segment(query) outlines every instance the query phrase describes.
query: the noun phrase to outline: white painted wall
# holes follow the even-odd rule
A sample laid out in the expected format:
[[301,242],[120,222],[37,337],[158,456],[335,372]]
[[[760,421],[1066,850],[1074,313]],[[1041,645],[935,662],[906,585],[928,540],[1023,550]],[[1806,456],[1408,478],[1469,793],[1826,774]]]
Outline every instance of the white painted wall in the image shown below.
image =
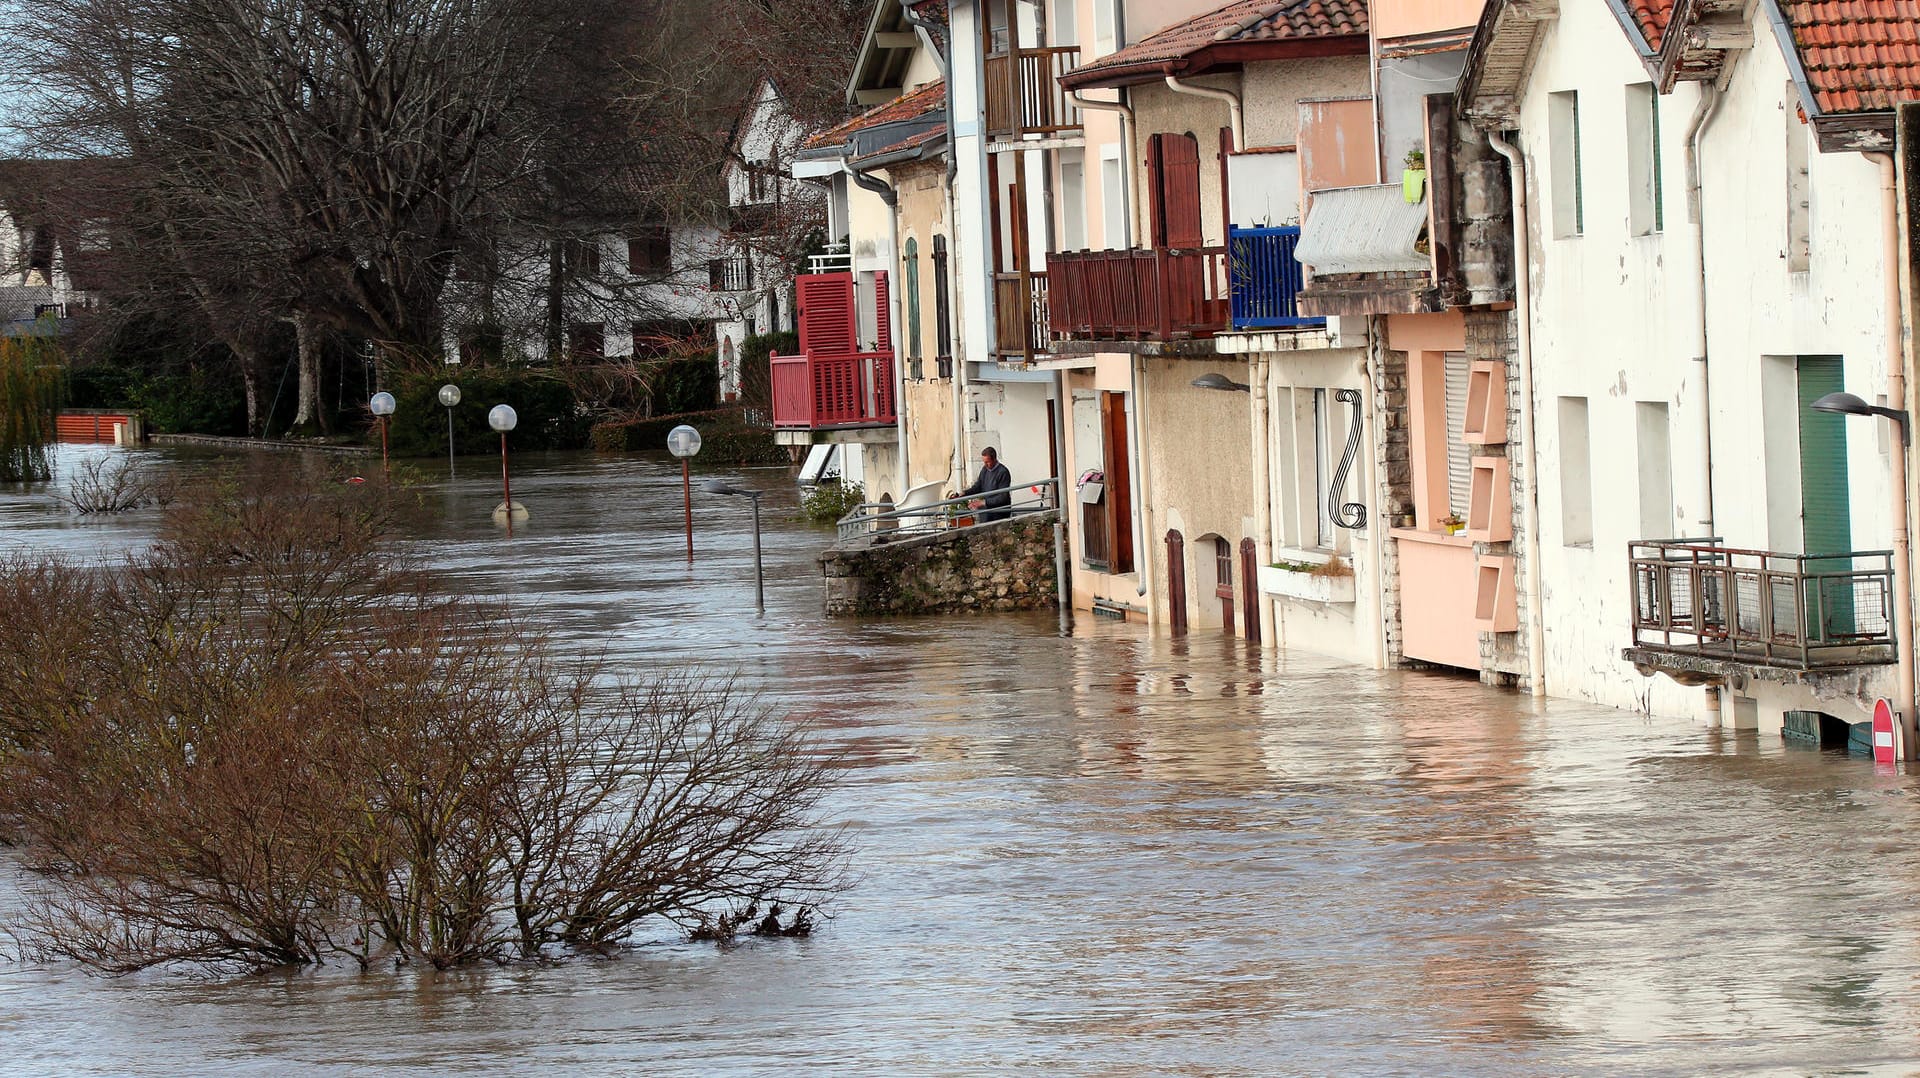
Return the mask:
[[[1627,87],[1649,80],[1604,4],[1564,5],[1544,40],[1522,105],[1520,143],[1528,158],[1533,230],[1529,241],[1538,451],[1544,477],[1540,498],[1548,692],[1670,714],[1704,714],[1703,692],[1637,675],[1619,654],[1631,642],[1627,542],[1644,537],[1640,463],[1642,402],[1665,403],[1670,421],[1673,534],[1705,535],[1695,248],[1688,219],[1683,138],[1699,94],[1691,83],[1658,100],[1665,230],[1636,236],[1630,222]],[[1797,481],[1784,484],[1793,504],[1769,496],[1769,477],[1797,458],[1795,406],[1764,391],[1781,370],[1763,356],[1843,354],[1848,388],[1872,400],[1885,386],[1877,170],[1859,154],[1811,155],[1812,227],[1810,271],[1791,273],[1786,259],[1788,136],[1805,137],[1781,48],[1764,20],[1755,20],[1755,48],[1739,55],[1701,153],[1707,255],[1715,518],[1712,529],[1734,547],[1777,548],[1799,528]],[[1855,549],[1884,548],[1890,537],[1887,462],[1870,425],[1850,427],[1849,462]],[[1591,444],[1592,539],[1571,544],[1562,516],[1572,503],[1555,463],[1563,459],[1562,398],[1585,398]],[[1583,234],[1553,239],[1551,192],[1569,187],[1565,153],[1556,161],[1549,139],[1549,95],[1578,91]],[[1761,726],[1777,726],[1781,707],[1810,704],[1806,693],[1757,687]],[[1850,705],[1829,703],[1822,708],[1846,716]]]

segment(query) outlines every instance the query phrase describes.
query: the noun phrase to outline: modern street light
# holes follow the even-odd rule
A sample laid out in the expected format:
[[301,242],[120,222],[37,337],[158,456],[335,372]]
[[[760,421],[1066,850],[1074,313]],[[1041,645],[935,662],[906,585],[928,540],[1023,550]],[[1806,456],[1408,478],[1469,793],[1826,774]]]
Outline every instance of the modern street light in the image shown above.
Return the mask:
[[369,401],[369,409],[379,422],[382,444],[383,473],[390,474],[388,459],[388,437],[387,428],[389,417],[395,412],[396,400],[391,393],[383,391],[374,394]]
[[460,403],[462,396],[460,388],[453,384],[445,384],[438,390],[437,399],[447,410],[449,469],[449,476],[453,475],[455,450],[453,408]]
[[1237,382],[1221,374],[1215,373],[1206,373],[1192,380],[1190,384],[1195,388],[1210,390],[1245,392],[1250,392],[1250,385]]
[[502,404],[491,409],[488,415],[489,426],[500,434],[503,486],[503,502],[494,512],[495,518],[505,518],[509,539],[512,534],[512,523],[515,518],[526,519],[527,513],[524,507],[514,502],[511,497],[510,478],[508,463],[507,434],[517,426],[517,414],[511,406]]
[[755,566],[756,608],[764,613],[764,593],[761,537],[760,499],[764,491],[736,487],[722,480],[714,479],[706,482],[703,486],[705,492],[722,495],[749,497],[752,501],[754,521],[753,544]]
[[690,563],[693,559],[693,529],[690,493],[690,461],[700,450],[702,442],[699,432],[693,426],[682,424],[672,429],[667,436],[668,448],[675,457],[680,459],[683,467],[683,497],[685,508],[685,518],[687,558]]
[[1811,404],[1813,410],[1833,414],[1889,418],[1899,429],[1900,450],[1889,455],[1892,492],[1894,621],[1897,679],[1896,698],[1892,703],[1901,729],[1900,759],[1913,760],[1920,755],[1920,736],[1916,736],[1916,700],[1911,567],[1907,494],[1907,450],[1911,445],[1910,416],[1906,410],[1873,405],[1857,395],[1845,392],[1828,393]]

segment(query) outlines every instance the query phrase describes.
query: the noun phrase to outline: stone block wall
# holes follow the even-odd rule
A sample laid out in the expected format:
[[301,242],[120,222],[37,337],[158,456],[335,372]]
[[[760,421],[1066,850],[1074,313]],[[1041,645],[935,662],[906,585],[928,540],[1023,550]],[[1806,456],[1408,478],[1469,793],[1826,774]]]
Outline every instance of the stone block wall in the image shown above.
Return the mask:
[[1501,681],[1523,687],[1528,687],[1527,627],[1535,606],[1531,592],[1533,573],[1527,557],[1524,505],[1526,494],[1526,454],[1523,439],[1521,387],[1513,311],[1468,312],[1465,317],[1465,348],[1471,359],[1499,362],[1506,366],[1506,444],[1502,447],[1484,447],[1491,452],[1504,452],[1508,460],[1513,535],[1510,542],[1476,544],[1476,554],[1502,554],[1514,558],[1519,631],[1507,633],[1481,633],[1482,680]]
[[1056,606],[1054,524],[1058,513],[1049,511],[982,525],[869,546],[834,548],[821,555],[829,616],[911,615],[1042,609]]
[[[1404,517],[1414,513],[1410,443],[1409,375],[1407,353],[1388,350],[1385,318],[1376,316],[1373,330],[1369,335],[1370,365],[1376,373],[1374,411],[1378,430],[1374,439],[1375,471],[1379,483],[1378,502],[1385,519],[1373,521],[1375,527],[1393,527]],[[1386,662],[1395,666],[1403,659],[1400,603],[1398,543],[1382,543],[1381,587],[1386,643]]]

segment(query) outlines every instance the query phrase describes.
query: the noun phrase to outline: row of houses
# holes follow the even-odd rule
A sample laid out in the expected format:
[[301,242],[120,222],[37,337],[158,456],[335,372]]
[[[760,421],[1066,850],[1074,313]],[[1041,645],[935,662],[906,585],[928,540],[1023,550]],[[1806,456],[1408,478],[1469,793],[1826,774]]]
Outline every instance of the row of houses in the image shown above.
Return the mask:
[[790,175],[824,189],[833,254],[795,282],[800,348],[772,360],[773,424],[791,446],[838,445],[871,499],[906,500],[960,488],[989,444],[1021,481],[1062,477],[1075,605],[1185,632],[1221,632],[1379,667],[1432,664],[1536,692],[1769,729],[1809,711],[1852,723],[1883,696],[1912,705],[1905,529],[1904,425],[1813,408],[1836,391],[1889,411],[1903,410],[1909,304],[1894,106],[1920,94],[1920,19],[1909,4],[1854,0],[878,0],[846,96],[863,111],[794,151]]

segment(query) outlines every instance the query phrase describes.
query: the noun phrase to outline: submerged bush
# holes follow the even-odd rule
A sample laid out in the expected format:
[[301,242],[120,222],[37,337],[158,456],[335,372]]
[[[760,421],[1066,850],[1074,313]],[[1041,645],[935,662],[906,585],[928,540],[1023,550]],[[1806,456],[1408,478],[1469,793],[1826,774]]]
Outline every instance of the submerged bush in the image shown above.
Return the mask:
[[811,522],[826,524],[836,523],[864,501],[863,486],[859,483],[823,482],[808,489],[803,495],[800,503],[802,515]]
[[611,684],[593,664],[565,660],[493,605],[442,597],[382,540],[395,510],[377,485],[300,490],[284,477],[269,477],[172,510],[161,542],[122,565],[100,569],[24,558],[0,565],[0,603],[22,615],[0,621],[0,821],[32,870],[23,934],[43,951],[112,972],[178,961],[242,967],[381,960],[446,967],[484,960],[614,948],[659,919],[698,933],[780,905],[802,925],[842,885],[843,837],[820,816],[834,761],[804,731],[717,679]]

